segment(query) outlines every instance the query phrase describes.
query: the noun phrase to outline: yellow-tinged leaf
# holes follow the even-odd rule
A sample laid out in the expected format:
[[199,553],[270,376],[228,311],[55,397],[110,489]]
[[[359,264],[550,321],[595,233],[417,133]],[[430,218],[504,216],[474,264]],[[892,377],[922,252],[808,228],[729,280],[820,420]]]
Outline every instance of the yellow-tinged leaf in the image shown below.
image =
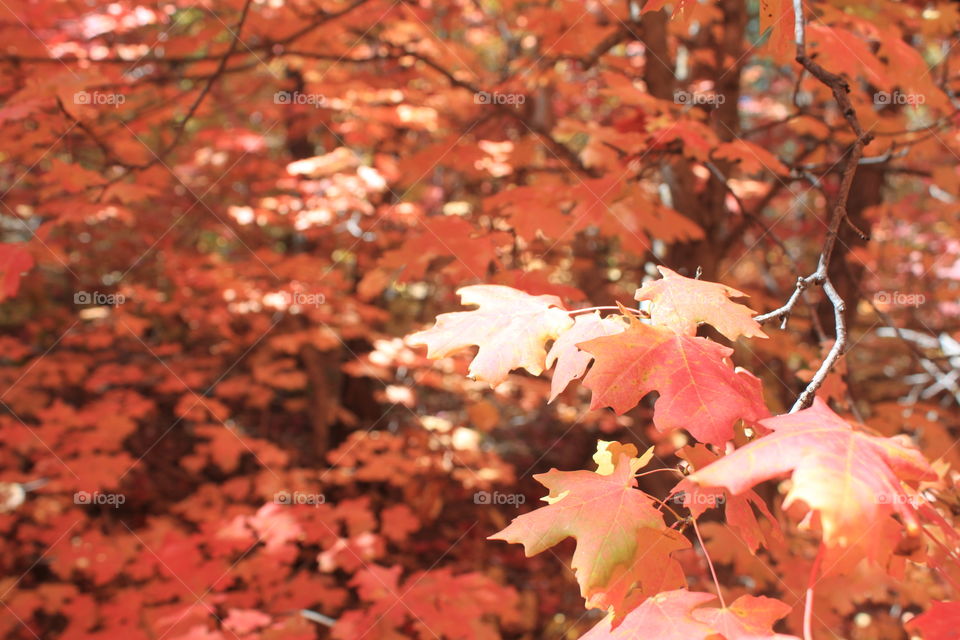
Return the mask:
[[684,277],[661,265],[658,269],[663,277],[659,280],[645,283],[635,294],[636,301],[651,301],[650,315],[652,322],[689,335],[695,335],[698,324],[705,323],[712,325],[729,340],[736,340],[739,336],[767,338],[762,328],[753,318],[755,312],[744,305],[730,301],[730,297],[747,297],[744,293],[723,284]]
[[903,484],[936,479],[936,474],[921,453],[901,439],[874,436],[858,430],[831,410],[819,397],[810,409],[762,420],[761,424],[773,432],[750,443],[689,476],[688,480],[704,486],[721,486],[738,495],[763,481],[790,474],[792,486],[784,503],[785,509],[798,500],[819,514],[825,543],[829,546],[846,546],[856,543],[868,529],[882,519],[897,514],[910,532],[918,530],[919,525],[913,501]]
[[564,390],[571,381],[582,377],[588,366],[593,359],[592,355],[578,348],[578,344],[594,338],[621,333],[625,330],[626,324],[615,317],[601,318],[598,312],[590,314],[581,314],[576,317],[574,326],[560,335],[551,347],[547,355],[545,366],[549,368],[556,362],[556,366],[551,383],[551,402]]
[[642,456],[638,456],[638,450],[634,444],[625,444],[613,441],[607,441],[599,440],[597,446],[597,450],[592,459],[598,466],[596,473],[603,475],[609,475],[613,473],[615,465],[621,454],[629,457],[632,471],[635,472],[649,463],[653,456],[655,447],[650,447]]
[[503,381],[511,370],[522,367],[535,376],[543,372],[546,355],[545,343],[571,327],[575,323],[565,310],[560,299],[551,295],[533,296],[521,291],[501,285],[476,285],[460,288],[458,292],[464,305],[478,305],[475,311],[447,313],[439,316],[433,328],[413,334],[409,339],[410,344],[427,346],[429,358],[440,358],[475,345],[480,347],[470,366],[469,375],[494,386]]
[[622,451],[613,471],[609,476],[590,471],[563,472],[555,469],[534,477],[549,490],[548,505],[518,517],[507,527],[490,538],[522,544],[528,557],[549,549],[570,536],[578,541],[571,564],[588,607],[605,609],[612,607],[619,618],[627,612],[627,600],[633,605],[651,594],[683,585],[683,575],[679,565],[671,556],[674,551],[690,547],[684,536],[664,525],[662,513],[654,506],[654,499],[637,489],[631,458]]

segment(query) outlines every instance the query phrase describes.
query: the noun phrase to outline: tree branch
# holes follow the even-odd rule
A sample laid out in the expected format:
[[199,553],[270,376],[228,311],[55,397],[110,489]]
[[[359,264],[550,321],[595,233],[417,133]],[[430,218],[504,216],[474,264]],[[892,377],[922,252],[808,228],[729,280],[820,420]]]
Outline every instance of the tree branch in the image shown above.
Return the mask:
[[848,340],[845,316],[845,302],[829,280],[828,269],[840,229],[847,217],[847,204],[855,173],[862,157],[864,148],[872,139],[872,135],[864,132],[848,96],[851,87],[844,78],[825,69],[805,54],[805,26],[802,0],[794,0],[796,60],[805,70],[830,89],[840,110],[856,137],[848,151],[837,196],[816,270],[808,276],[798,278],[796,287],[785,305],[775,311],[757,316],[755,320],[761,324],[775,318],[781,319],[781,328],[785,326],[791,312],[805,289],[814,284],[821,286],[834,309],[836,339],[832,347],[816,372],[791,409],[792,413],[810,406],[817,391],[835,364],[846,351]]

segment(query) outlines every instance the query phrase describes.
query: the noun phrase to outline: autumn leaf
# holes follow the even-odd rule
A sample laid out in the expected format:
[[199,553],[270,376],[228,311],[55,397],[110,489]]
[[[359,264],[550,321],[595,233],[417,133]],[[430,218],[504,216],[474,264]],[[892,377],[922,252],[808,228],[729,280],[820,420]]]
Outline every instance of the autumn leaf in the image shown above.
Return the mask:
[[580,348],[594,356],[596,360],[582,383],[593,392],[592,409],[610,406],[620,415],[632,408],[649,392],[659,391],[653,419],[656,427],[663,432],[684,428],[700,441],[720,445],[732,439],[734,424],[739,420],[755,421],[768,415],[764,405],[759,380],[745,370],[735,370],[727,359],[734,352],[730,349],[706,339],[679,334],[669,329],[645,324],[632,317],[628,331],[617,335],[597,338],[580,344]]
[[613,441],[607,441],[599,440],[597,446],[597,450],[592,457],[597,466],[596,473],[603,475],[611,475],[614,471],[621,455],[625,455],[630,458],[631,470],[635,473],[652,459],[654,454],[654,447],[650,448],[640,457],[637,447],[632,444],[625,444]]
[[0,301],[16,296],[19,290],[22,274],[33,268],[34,264],[33,256],[25,249],[23,244],[13,244],[5,243],[0,245]]
[[613,335],[623,332],[626,328],[623,322],[614,317],[603,318],[597,313],[577,315],[574,325],[558,337],[547,354],[545,368],[549,369],[556,363],[551,384],[550,402],[554,400],[567,386],[571,381],[582,377],[588,366],[593,359],[592,355],[578,348],[577,344],[597,337]]
[[331,152],[323,155],[301,159],[287,165],[286,170],[293,175],[305,175],[315,179],[331,175],[351,169],[355,169],[359,164],[359,160],[355,152],[346,147],[338,147]]
[[[484,210],[491,212],[500,210],[518,235],[527,240],[534,240],[540,232],[547,237],[557,238],[562,236],[576,219],[563,211],[563,205],[568,196],[566,188],[562,185],[549,183],[544,185],[521,186],[501,191],[484,199]],[[538,211],[538,215],[534,216],[529,215],[532,210]]]
[[579,640],[637,640],[641,638],[664,640],[800,640],[794,636],[778,634],[773,631],[772,626],[791,611],[791,607],[778,600],[766,597],[742,596],[725,608],[699,606],[716,598],[713,594],[680,590],[661,593],[648,599],[627,615],[619,626],[610,615]]
[[493,386],[503,381],[511,369],[522,368],[537,376],[543,371],[546,354],[545,342],[558,336],[573,325],[574,321],[563,308],[562,302],[556,296],[548,295],[533,296],[509,287],[498,285],[476,285],[460,288],[458,292],[464,305],[479,305],[475,311],[447,313],[439,316],[433,328],[413,334],[408,341],[414,345],[427,345],[429,358],[440,358],[474,345],[480,347],[470,366],[470,375]]
[[767,338],[766,334],[753,318],[755,312],[744,305],[730,301],[730,297],[747,297],[744,293],[722,284],[684,277],[665,267],[658,266],[662,279],[645,283],[635,294],[636,301],[650,301],[650,315],[652,322],[691,336],[696,334],[697,324],[704,323],[712,325],[729,340],[736,340],[739,336]]
[[691,475],[688,479],[701,485],[725,487],[735,494],[741,494],[762,481],[790,474],[792,485],[784,503],[784,509],[799,500],[820,515],[824,541],[830,545],[846,546],[856,542],[884,517],[897,514],[912,533],[920,527],[909,495],[902,484],[936,479],[936,475],[921,453],[899,438],[881,438],[858,430],[831,410],[818,398],[810,409],[762,420],[761,424],[773,432],[750,443]]
[[393,542],[400,543],[406,541],[411,533],[416,531],[421,527],[421,522],[407,505],[403,504],[396,504],[386,508],[380,513],[381,521],[381,530],[383,535]]
[[[370,565],[357,572],[351,583],[366,604],[363,608],[347,612],[338,619],[332,631],[332,637],[338,640],[354,640],[360,638],[419,639],[454,638],[471,639],[496,638],[496,617],[506,624],[514,620],[518,594],[512,589],[502,587],[490,578],[480,573],[455,574],[448,568],[417,572],[401,581],[402,568],[398,565],[388,568],[377,565]],[[408,624],[417,630],[412,634],[404,632]]]
[[726,640],[800,640],[793,636],[778,634],[773,631],[773,625],[791,611],[791,607],[780,601],[769,597],[745,595],[738,598],[729,607],[723,608],[702,607],[692,612],[693,618],[710,626]]
[[766,171],[783,176],[789,175],[790,171],[774,154],[760,146],[740,139],[731,142],[720,144],[713,153],[714,158],[727,160],[738,164],[740,169],[747,175],[756,175]]
[[[683,504],[694,518],[698,518],[708,509],[723,505],[724,515],[727,524],[742,540],[752,553],[756,552],[762,542],[768,543],[767,534],[775,541],[782,541],[783,537],[779,524],[763,500],[751,489],[739,495],[731,495],[728,490],[715,487],[702,487],[684,477],[671,492],[671,495],[682,496]],[[686,461],[692,470],[699,470],[715,462],[720,457],[700,443],[692,446],[684,446],[676,455]],[[754,507],[771,523],[766,535],[754,513]]]
[[501,421],[501,417],[497,407],[488,401],[482,400],[467,407],[467,413],[470,423],[478,430],[482,432],[488,432],[495,428]]
[[919,632],[925,640],[955,640],[957,636],[957,631],[960,626],[960,602],[944,602],[934,601],[929,610],[909,621],[905,627],[912,632]]
[[399,280],[404,282],[421,280],[436,259],[450,259],[442,270],[456,282],[484,277],[490,263],[497,264],[496,248],[509,240],[509,235],[502,233],[482,234],[478,235],[474,226],[460,218],[443,216],[424,219],[418,226],[416,233],[410,233],[399,247],[384,253],[378,263],[381,268],[397,274]]
[[[765,503],[756,492],[751,490],[739,495],[732,495],[727,498],[724,508],[724,516],[729,527],[739,536],[750,551],[755,553],[762,543],[768,545],[773,541],[783,542],[783,535],[778,522]],[[761,528],[759,520],[754,512],[754,508],[762,514],[770,525],[767,531]]]
[[715,630],[710,626],[695,619],[692,614],[696,607],[715,598],[712,594],[695,592],[679,589],[658,594],[648,599],[626,616],[621,624],[614,627],[615,622],[610,615],[580,638],[580,640],[638,640],[642,638],[661,640],[706,640],[715,636]]
[[272,619],[270,616],[260,611],[252,609],[230,609],[227,616],[223,621],[223,626],[234,634],[247,634],[255,632],[271,623]]
[[[673,5],[674,9],[671,18],[674,19],[685,16],[689,16],[689,7],[695,4],[694,0],[669,0],[669,3]],[[660,11],[668,2],[668,0],[648,0],[643,4],[642,13],[646,13],[652,11]]]
[[814,21],[807,25],[808,48],[825,64],[829,64],[836,73],[847,75],[851,79],[861,77],[879,90],[888,91],[893,88],[887,66],[880,61],[869,43],[862,34],[843,26],[833,26]]
[[[960,278],[957,71],[958,2],[799,2],[808,19],[796,34],[793,0],[724,3],[671,0],[629,2],[300,2],[140,3],[4,0],[0,114],[3,148],[0,259],[0,491],[0,528],[6,541],[0,638],[176,640],[572,640],[612,614],[593,634],[626,640],[775,638],[814,622],[809,638],[944,640],[958,631],[957,596],[960,490],[957,288]],[[802,442],[743,456],[780,432],[764,429],[765,406],[791,407],[820,368],[831,369],[815,393],[838,410],[853,395],[877,432],[820,425]],[[510,286],[468,290],[478,302],[419,335],[431,353],[451,352],[437,367],[403,335],[465,285]],[[547,502],[471,501],[482,489],[524,491],[529,466],[590,471],[545,474],[563,489]],[[524,563],[519,544],[480,541],[519,516],[547,527],[522,542],[567,538]],[[738,493],[673,477],[676,455],[705,475],[726,464],[751,487]],[[911,485],[911,460],[880,446],[897,433],[915,441],[941,479]],[[791,307],[790,323],[764,339],[749,307]],[[636,291],[658,259],[673,268],[642,288],[640,307],[615,315],[602,310]],[[846,340],[828,316],[837,296],[812,270],[824,263],[846,308]],[[855,541],[818,549],[824,515]],[[589,411],[577,386],[587,376],[597,400],[629,412]],[[569,579],[589,581],[589,604],[604,611],[588,619]],[[923,535],[905,536],[902,524],[916,499]],[[749,473],[775,463],[780,474],[756,487]],[[577,555],[577,575],[553,566],[566,551]],[[806,511],[805,525],[784,527],[782,544],[775,523]],[[782,507],[791,490],[823,503]],[[876,497],[876,476],[904,492]],[[722,284],[691,279],[698,264]],[[462,378],[474,355],[473,374],[499,388]],[[853,357],[832,363],[832,345]]]
[[792,0],[760,0],[759,17],[759,29],[761,36],[770,29],[770,37],[763,46],[769,47],[776,60],[781,61],[786,57],[793,44],[795,18]]
[[578,542],[571,563],[588,607],[603,608],[613,607],[620,616],[624,613],[624,603],[629,595],[632,602],[651,594],[684,584],[679,566],[670,556],[673,551],[689,547],[688,540],[674,530],[665,527],[662,514],[655,506],[652,498],[636,488],[632,459],[622,452],[612,473],[608,475],[590,471],[551,471],[533,477],[549,489],[548,505],[514,519],[510,525],[490,538],[523,545],[527,558],[542,552],[571,536]]

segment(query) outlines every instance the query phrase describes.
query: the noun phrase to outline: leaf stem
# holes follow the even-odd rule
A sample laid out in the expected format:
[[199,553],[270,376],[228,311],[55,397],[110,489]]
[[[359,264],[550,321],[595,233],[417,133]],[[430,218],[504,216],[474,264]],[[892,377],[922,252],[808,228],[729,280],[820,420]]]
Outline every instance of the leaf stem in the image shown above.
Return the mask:
[[633,476],[637,478],[641,477],[658,472],[668,471],[676,473],[682,476],[682,473],[678,470],[672,467],[663,467],[655,469],[649,470],[642,473],[639,473]]
[[722,608],[726,610],[726,606],[725,602],[713,563],[706,548],[695,519],[691,517],[691,521],[699,543],[709,567]]
[[659,503],[661,505],[657,509],[659,512],[664,506],[674,516],[676,520],[680,521],[686,519],[682,516],[681,516],[664,501],[659,499],[654,496],[647,494],[650,498]]
[[817,576],[826,549],[825,545],[821,542],[808,579],[808,585],[806,595],[803,622],[803,626],[804,640],[813,640],[812,627],[814,588],[817,582]]
[[[620,311],[621,307],[611,306],[596,306],[568,311],[568,315],[574,315],[587,312],[598,311]],[[641,310],[624,307],[623,308],[635,313],[641,316]]]
[[[960,565],[960,560],[954,552],[938,539],[925,527],[921,527],[921,531],[946,553],[946,555],[959,565]],[[936,568],[958,593],[960,593],[960,585],[942,567],[938,566]]]

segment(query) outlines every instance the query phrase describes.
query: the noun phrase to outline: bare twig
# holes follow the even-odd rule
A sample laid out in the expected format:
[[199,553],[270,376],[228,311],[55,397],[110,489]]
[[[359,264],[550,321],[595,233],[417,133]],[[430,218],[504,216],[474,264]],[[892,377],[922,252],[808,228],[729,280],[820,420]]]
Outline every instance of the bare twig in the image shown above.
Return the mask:
[[805,54],[805,21],[802,0],[794,0],[796,60],[809,73],[830,89],[840,110],[856,137],[847,152],[840,185],[816,270],[808,276],[798,278],[796,287],[785,305],[774,311],[755,317],[756,322],[763,323],[775,318],[781,320],[781,327],[785,327],[790,314],[803,293],[810,285],[820,285],[834,309],[836,339],[832,347],[809,383],[797,399],[790,411],[792,413],[810,406],[817,391],[833,367],[846,351],[848,340],[845,316],[845,303],[829,279],[829,265],[841,228],[847,218],[847,204],[855,173],[863,155],[864,148],[872,139],[871,135],[863,130],[848,96],[851,87],[844,78],[825,69]]
[[799,300],[802,293],[812,284],[822,284],[823,281],[817,279],[818,272],[816,272],[810,275],[798,278],[795,289],[786,303],[781,307],[773,311],[753,317],[760,325],[777,318],[781,323],[781,329],[785,328],[794,307]]
[[313,622],[329,627],[332,627],[336,624],[337,620],[315,611],[307,609],[303,609],[298,612],[302,617]]
[[800,395],[791,409],[791,413],[808,407],[813,401],[816,390],[820,387],[832,368],[845,352],[847,341],[847,332],[843,315],[845,311],[845,303],[828,278],[822,284],[823,289],[834,309],[836,339],[832,347],[808,385]]

